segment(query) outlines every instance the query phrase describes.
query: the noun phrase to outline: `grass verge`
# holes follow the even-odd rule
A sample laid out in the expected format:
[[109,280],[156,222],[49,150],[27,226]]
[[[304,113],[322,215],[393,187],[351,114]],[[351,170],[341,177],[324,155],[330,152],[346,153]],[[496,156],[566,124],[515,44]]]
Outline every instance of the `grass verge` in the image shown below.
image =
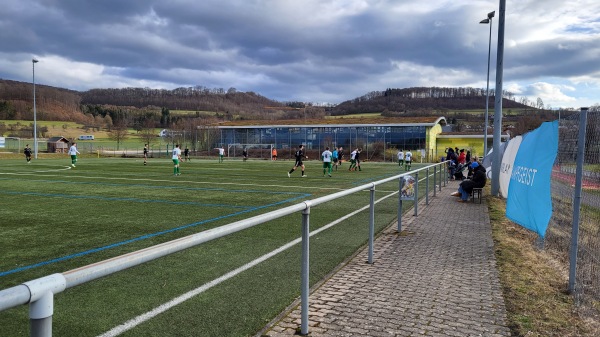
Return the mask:
[[549,255],[535,247],[536,235],[505,218],[506,201],[502,199],[493,197],[487,197],[495,244],[495,250],[506,306],[508,323],[513,336],[600,336],[600,322],[582,318],[577,314],[573,299],[566,291],[568,280],[568,276]]

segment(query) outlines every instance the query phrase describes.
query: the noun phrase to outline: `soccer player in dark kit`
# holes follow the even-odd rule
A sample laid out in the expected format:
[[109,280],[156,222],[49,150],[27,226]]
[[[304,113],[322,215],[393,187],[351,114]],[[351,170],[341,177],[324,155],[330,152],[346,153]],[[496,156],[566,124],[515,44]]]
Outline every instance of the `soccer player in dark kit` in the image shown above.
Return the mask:
[[295,156],[296,160],[294,166],[288,173],[288,177],[291,177],[291,173],[295,171],[297,167],[301,167],[302,171],[302,177],[306,177],[305,173],[305,167],[303,163],[303,159],[309,159],[305,156],[304,151],[304,147],[303,145],[299,145],[298,150],[295,152]]

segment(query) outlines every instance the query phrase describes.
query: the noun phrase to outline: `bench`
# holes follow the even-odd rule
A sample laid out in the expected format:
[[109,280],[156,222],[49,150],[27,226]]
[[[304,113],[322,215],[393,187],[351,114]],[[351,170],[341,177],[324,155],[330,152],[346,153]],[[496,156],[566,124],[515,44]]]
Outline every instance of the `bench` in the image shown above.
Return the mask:
[[473,188],[472,192],[471,193],[471,198],[474,204],[476,197],[479,201],[479,203],[483,202],[481,200],[482,196],[483,188]]

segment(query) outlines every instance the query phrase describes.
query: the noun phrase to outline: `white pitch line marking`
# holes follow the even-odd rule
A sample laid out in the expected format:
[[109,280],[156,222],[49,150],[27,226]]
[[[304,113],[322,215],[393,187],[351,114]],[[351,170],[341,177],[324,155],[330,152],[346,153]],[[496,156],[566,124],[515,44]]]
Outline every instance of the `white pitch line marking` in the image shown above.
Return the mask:
[[59,167],[63,167],[59,169],[45,170],[41,170],[25,172],[0,172],[0,174],[7,175],[30,175],[36,173],[56,172],[59,171],[69,170],[72,168],[69,166],[64,166],[66,167],[61,166]]
[[[201,181],[175,180],[140,178],[116,177],[88,176],[76,176],[76,178],[93,179],[117,180],[136,181],[163,182],[175,183],[194,184],[228,185],[245,186],[275,187],[288,189],[291,187],[288,185],[275,185],[255,184],[245,183],[223,182],[205,182]],[[293,188],[317,190],[344,190],[343,188],[323,187],[295,186]],[[4,174],[21,175],[30,175],[34,173],[6,173]],[[64,176],[58,175],[43,175],[46,177],[62,177]]]

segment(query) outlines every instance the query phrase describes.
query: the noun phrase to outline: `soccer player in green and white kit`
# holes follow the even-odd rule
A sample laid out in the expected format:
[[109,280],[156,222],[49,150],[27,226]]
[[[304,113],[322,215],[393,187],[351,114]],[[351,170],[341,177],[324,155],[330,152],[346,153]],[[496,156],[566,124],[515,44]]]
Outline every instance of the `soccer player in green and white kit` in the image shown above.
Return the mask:
[[356,167],[356,163],[355,158],[358,151],[358,149],[356,149],[350,153],[350,164],[349,171],[353,171]]
[[214,148],[219,151],[219,163],[222,163],[223,161],[224,156],[225,152],[225,149],[222,147],[218,147],[220,148]]
[[323,162],[323,176],[325,176],[326,172],[327,171],[328,176],[331,177],[332,169],[332,159],[333,155],[331,151],[330,152],[329,147],[326,147],[326,150],[322,153],[321,157]]
[[397,154],[398,159],[398,163],[401,169],[404,164],[404,158],[405,154],[404,154],[403,150],[399,150]]
[[73,143],[68,152],[68,153],[71,157],[72,163],[72,167],[75,167],[75,163],[77,162],[77,154],[80,154],[76,147],[77,143]]
[[180,175],[179,164],[181,160],[181,149],[179,148],[179,144],[177,144],[173,150],[172,153],[172,159],[174,164],[174,168],[173,171],[175,176],[176,176]]
[[405,169],[406,171],[410,171],[411,167],[412,158],[412,154],[410,150],[407,150],[406,154],[405,155]]

